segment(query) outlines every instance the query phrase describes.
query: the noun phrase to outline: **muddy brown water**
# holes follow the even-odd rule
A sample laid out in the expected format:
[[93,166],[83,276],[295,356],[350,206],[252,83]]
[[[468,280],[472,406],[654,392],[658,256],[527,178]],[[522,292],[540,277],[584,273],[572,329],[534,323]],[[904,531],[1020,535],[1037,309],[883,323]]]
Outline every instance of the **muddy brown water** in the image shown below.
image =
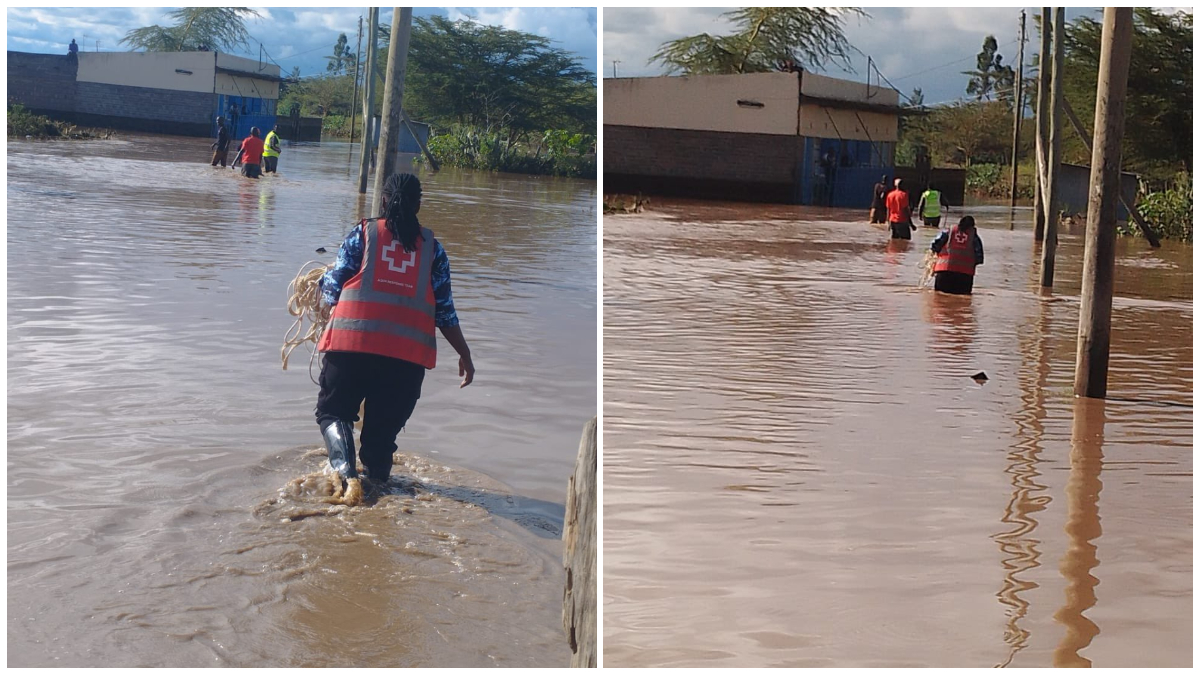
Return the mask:
[[306,260],[330,261],[362,206],[345,143],[285,146],[278,176],[252,181],[207,165],[208,142],[199,139],[129,137],[109,142],[8,143],[8,541],[8,666],[400,666],[565,665],[571,657],[561,628],[563,500],[583,425],[596,412],[596,200],[594,182],[454,171],[426,174],[421,222],[435,231],[450,255],[456,305],[478,369],[476,384],[459,391],[454,351],[441,340],[439,367],[426,378],[421,401],[399,443],[395,486],[359,508],[328,504],[320,436],[312,415],[318,388],[308,379],[308,354],[297,350],[286,373],[280,367],[287,284]]
[[[1074,400],[1072,393],[1083,228],[1063,233],[1058,255],[1057,292],[1041,298],[1029,208],[1017,210],[1015,225],[1007,208],[973,207],[987,251],[972,297],[952,297],[916,288],[933,230],[919,230],[911,245],[889,245],[886,232],[861,222],[865,214],[767,206],[672,202],[640,216],[604,216],[604,665],[610,666],[1189,666],[1192,658],[1192,247],[1169,242],[1155,252],[1138,239],[1119,242],[1109,402]],[[982,387],[969,377],[981,370],[990,378]]]

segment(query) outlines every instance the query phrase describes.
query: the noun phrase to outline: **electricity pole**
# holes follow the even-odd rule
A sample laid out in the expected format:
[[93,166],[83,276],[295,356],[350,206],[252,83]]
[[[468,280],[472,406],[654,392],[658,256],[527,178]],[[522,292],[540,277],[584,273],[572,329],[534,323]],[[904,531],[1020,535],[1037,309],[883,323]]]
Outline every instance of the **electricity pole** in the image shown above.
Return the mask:
[[1044,235],[1046,190],[1046,172],[1048,137],[1048,115],[1047,111],[1049,95],[1051,67],[1051,45],[1050,41],[1051,21],[1050,8],[1044,6],[1042,10],[1041,25],[1041,46],[1039,58],[1039,79],[1037,105],[1035,114],[1037,131],[1036,142],[1036,153],[1037,189],[1035,193],[1035,222],[1034,237],[1035,241],[1042,241]]
[[411,33],[412,7],[393,8],[391,39],[384,89],[383,117],[379,143],[381,149],[379,162],[376,170],[372,200],[372,215],[382,211],[382,193],[385,182],[396,168],[408,50]]
[[614,79],[618,77],[617,72],[617,66],[621,61],[617,60],[613,60],[612,62],[613,66],[613,77]]
[[1015,88],[1014,109],[1014,125],[1013,136],[1010,208],[1016,207],[1018,191],[1017,185],[1018,179],[1018,169],[1020,129],[1024,111],[1023,86],[1023,49],[1026,38],[1025,27],[1026,15],[1024,10],[1021,11],[1018,59],[1018,70]]
[[356,61],[354,75],[354,92],[352,95],[352,102],[350,140],[350,160],[352,160],[353,152],[353,141],[357,109],[356,110],[358,92],[359,68],[361,57],[362,27],[362,18],[360,15],[358,23],[358,41],[356,51]]
[[1065,29],[1065,8],[1055,8],[1053,43],[1054,47],[1049,109],[1049,144],[1047,162],[1047,184],[1045,202],[1045,225],[1041,264],[1041,287],[1050,288],[1053,284],[1059,214],[1057,209],[1058,193],[1058,176],[1061,164],[1060,150],[1061,146],[1062,88],[1063,80]]
[[1133,27],[1132,7],[1104,9],[1094,126],[1095,138],[1092,155],[1084,255],[1074,395],[1095,398],[1106,398],[1111,329],[1112,297],[1114,289],[1116,217],[1120,188],[1121,145],[1124,128],[1126,91],[1132,49]]
[[364,83],[363,128],[364,132],[361,144],[361,151],[359,173],[359,194],[365,194],[370,170],[370,159],[372,152],[372,144],[374,135],[372,127],[374,106],[376,47],[378,28],[378,8],[372,7],[368,9],[368,36]]

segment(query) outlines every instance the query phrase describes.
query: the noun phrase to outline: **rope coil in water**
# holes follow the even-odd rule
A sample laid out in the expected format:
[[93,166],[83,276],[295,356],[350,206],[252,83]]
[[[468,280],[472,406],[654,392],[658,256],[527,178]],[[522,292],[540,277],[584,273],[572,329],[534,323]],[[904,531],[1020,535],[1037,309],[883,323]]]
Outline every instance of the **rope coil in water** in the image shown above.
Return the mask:
[[937,254],[931,250],[927,250],[920,264],[922,270],[922,274],[918,286],[921,287],[927,287],[933,278],[934,274],[934,269],[937,259]]
[[[310,379],[316,382],[312,375],[312,366],[317,353],[316,346],[324,330],[330,319],[331,309],[323,303],[319,283],[322,276],[332,266],[313,261],[309,261],[303,265],[295,278],[288,286],[288,297],[287,307],[289,314],[297,318],[287,332],[281,352],[283,369],[286,370],[291,353],[300,345],[311,342],[313,346],[309,366]],[[308,329],[303,328],[308,322]]]

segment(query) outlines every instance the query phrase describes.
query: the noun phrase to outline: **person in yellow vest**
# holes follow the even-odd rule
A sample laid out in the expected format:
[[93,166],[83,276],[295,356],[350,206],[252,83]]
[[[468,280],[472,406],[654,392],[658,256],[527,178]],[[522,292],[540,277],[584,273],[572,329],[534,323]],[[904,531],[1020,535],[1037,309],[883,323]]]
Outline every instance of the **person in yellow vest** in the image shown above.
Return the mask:
[[975,222],[972,216],[964,216],[957,224],[946,231],[942,231],[931,244],[931,250],[938,255],[934,266],[935,290],[952,294],[971,294],[976,267],[984,262],[983,245],[976,231]]
[[380,486],[389,479],[397,434],[404,428],[419,399],[425,371],[436,366],[436,327],[459,355],[460,388],[471,384],[476,370],[453,305],[448,258],[440,242],[416,220],[421,202],[421,184],[415,175],[403,173],[390,176],[383,189],[383,216],[363,220],[345,237],[336,262],[320,281],[324,301],[334,309],[317,348],[323,355],[316,419],[326,442],[330,467],[345,479],[358,477],[352,428],[362,404],[364,413],[359,457],[369,481]]
[[275,125],[266,137],[263,152],[263,173],[276,173],[278,159],[281,151],[280,142],[278,135],[278,125]]
[[949,211],[949,206],[945,203],[941,192],[935,188],[935,186],[930,185],[926,191],[922,194],[918,204],[918,211],[925,227],[929,227],[936,228],[940,227],[941,216],[943,208]]

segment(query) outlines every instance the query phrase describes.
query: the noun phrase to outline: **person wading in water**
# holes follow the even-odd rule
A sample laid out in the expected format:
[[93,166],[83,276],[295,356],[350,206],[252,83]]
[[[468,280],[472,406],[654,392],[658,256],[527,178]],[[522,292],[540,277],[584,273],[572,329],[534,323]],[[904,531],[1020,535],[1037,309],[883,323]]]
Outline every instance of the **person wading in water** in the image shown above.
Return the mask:
[[343,241],[335,265],[320,279],[323,300],[334,309],[317,348],[324,355],[315,417],[326,442],[330,466],[345,479],[358,477],[352,428],[361,405],[365,405],[359,457],[370,482],[383,485],[389,478],[397,434],[404,428],[418,401],[425,372],[436,365],[436,326],[459,355],[460,388],[472,384],[475,369],[453,305],[448,258],[441,244],[417,219],[422,193],[419,179],[408,173],[390,175],[383,189],[383,217],[362,220]]
[[931,250],[938,254],[934,267],[935,283],[935,290],[952,294],[971,294],[973,289],[973,280],[976,266],[984,264],[983,245],[976,231],[975,222],[972,216],[965,216],[948,231],[942,231],[931,245]]
[[895,181],[895,188],[886,196],[886,203],[892,239],[898,239],[911,240],[911,231],[917,228],[912,222],[911,215],[912,210],[907,192],[903,189],[903,181],[897,177]]

